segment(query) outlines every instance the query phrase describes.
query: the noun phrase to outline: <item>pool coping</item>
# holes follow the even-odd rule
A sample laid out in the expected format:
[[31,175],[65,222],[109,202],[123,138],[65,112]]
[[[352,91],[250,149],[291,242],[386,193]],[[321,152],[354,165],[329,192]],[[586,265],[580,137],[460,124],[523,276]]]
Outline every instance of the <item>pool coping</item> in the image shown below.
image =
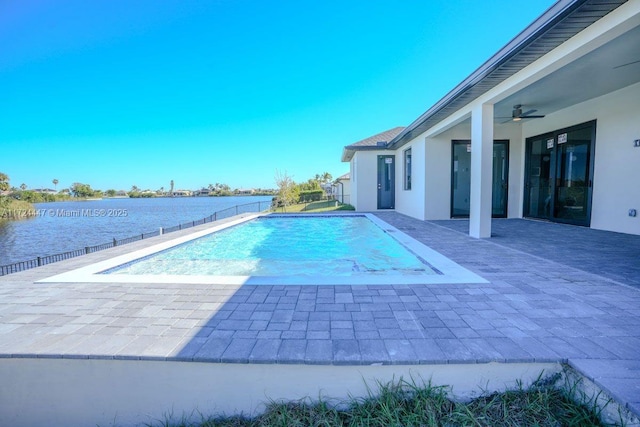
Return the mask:
[[264,213],[246,215],[222,224],[213,223],[210,227],[163,242],[92,264],[36,281],[36,283],[147,283],[168,284],[173,283],[223,285],[318,285],[341,286],[436,284],[484,284],[488,281],[420,242],[374,215],[368,213],[318,214],[298,215],[302,217],[314,216],[319,217],[366,217],[383,231],[414,255],[422,259],[434,272],[430,274],[382,273],[329,276],[317,275],[263,276],[190,275],[102,274],[103,272],[214,233],[265,216],[287,217],[298,216],[294,214]]

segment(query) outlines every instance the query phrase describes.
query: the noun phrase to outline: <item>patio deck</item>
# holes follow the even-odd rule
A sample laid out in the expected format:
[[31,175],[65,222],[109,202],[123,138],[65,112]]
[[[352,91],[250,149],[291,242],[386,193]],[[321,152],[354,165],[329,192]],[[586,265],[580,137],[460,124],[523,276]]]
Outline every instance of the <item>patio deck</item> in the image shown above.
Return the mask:
[[330,365],[387,365],[567,362],[638,416],[640,411],[640,237],[526,220],[494,220],[495,239],[477,241],[464,233],[467,221],[422,222],[393,212],[374,213],[387,222],[488,280],[488,284],[369,286],[234,286],[119,284],[99,285],[88,283],[38,284],[34,281],[188,233],[210,224],[0,278],[0,359],[112,359],[175,362]]

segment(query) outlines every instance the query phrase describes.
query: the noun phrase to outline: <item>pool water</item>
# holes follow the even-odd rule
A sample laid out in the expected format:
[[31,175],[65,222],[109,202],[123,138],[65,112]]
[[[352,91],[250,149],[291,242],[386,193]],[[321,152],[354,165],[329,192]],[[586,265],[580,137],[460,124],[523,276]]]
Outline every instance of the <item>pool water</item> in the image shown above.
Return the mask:
[[412,275],[437,274],[426,261],[413,253],[365,216],[301,216],[287,217],[270,215],[228,228],[103,272],[107,274],[146,275],[204,275],[237,276],[361,276],[385,274]]

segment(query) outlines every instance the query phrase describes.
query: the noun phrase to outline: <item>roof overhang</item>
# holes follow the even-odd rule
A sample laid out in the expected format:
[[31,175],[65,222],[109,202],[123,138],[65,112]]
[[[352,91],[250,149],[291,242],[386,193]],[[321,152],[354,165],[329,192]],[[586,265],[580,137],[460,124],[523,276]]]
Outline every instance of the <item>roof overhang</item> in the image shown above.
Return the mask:
[[362,146],[358,147],[348,146],[344,147],[341,160],[343,162],[350,162],[356,152],[361,151],[376,151],[385,150],[389,149],[385,146]]
[[627,0],[561,0],[551,7],[541,16],[439,101],[390,141],[388,148],[397,149],[447,118],[556,48],[603,17],[627,2]]
[[365,151],[386,150],[388,146],[388,142],[395,138],[404,128],[400,126],[379,133],[344,147],[342,157],[342,162],[350,162],[357,151]]

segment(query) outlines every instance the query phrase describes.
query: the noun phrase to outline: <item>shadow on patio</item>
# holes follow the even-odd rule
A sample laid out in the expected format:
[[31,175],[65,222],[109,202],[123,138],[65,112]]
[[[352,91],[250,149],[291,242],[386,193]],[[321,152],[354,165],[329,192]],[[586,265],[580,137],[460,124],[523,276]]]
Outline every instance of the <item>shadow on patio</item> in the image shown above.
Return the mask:
[[[402,364],[471,364],[493,362],[567,362],[582,366],[621,366],[618,375],[600,378],[611,394],[640,414],[640,293],[637,289],[618,285],[610,280],[640,286],[640,277],[636,254],[640,248],[640,237],[524,220],[494,220],[495,237],[488,240],[473,239],[464,234],[468,221],[423,222],[393,212],[375,213],[387,222],[488,280],[489,284],[347,286],[243,286],[235,290],[191,340],[175,356],[180,360],[238,363],[290,363],[339,365]],[[598,367],[587,375],[596,379],[604,372]],[[639,369],[628,369],[629,363]]]

